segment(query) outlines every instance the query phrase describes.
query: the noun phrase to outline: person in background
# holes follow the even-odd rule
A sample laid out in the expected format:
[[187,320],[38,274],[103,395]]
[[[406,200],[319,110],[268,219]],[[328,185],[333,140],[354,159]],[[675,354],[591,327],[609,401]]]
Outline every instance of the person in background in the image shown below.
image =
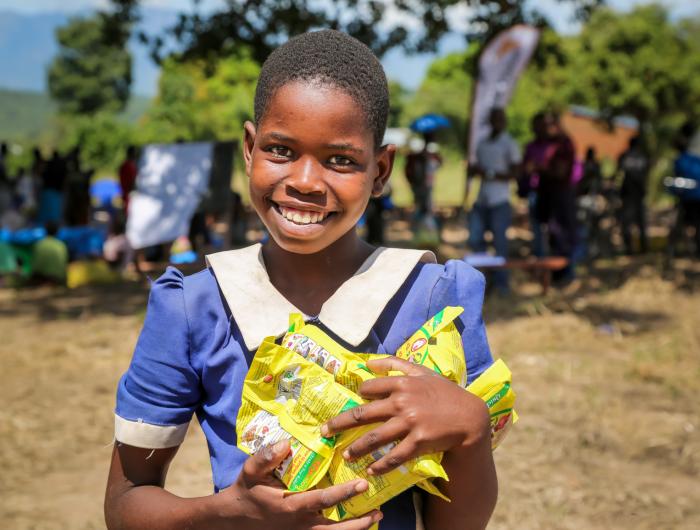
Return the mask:
[[4,181],[8,179],[7,159],[8,155],[8,147],[7,143],[3,142],[0,145],[0,180]]
[[[506,130],[507,120],[504,110],[500,108],[492,108],[489,117],[491,129],[490,135],[482,140],[476,147],[476,163],[470,167],[469,178],[481,178],[481,184],[478,196],[469,216],[469,244],[472,251],[479,253],[487,251],[484,236],[486,230],[491,230],[496,255],[505,258],[508,254],[508,243],[506,232],[511,223],[511,208],[510,203],[511,183],[518,175],[521,159],[519,146]],[[494,285],[500,293],[508,293],[508,271],[494,271]]]
[[682,233],[687,226],[692,226],[694,230],[696,256],[700,258],[700,156],[690,152],[690,143],[696,127],[690,122],[683,125],[675,143],[678,155],[674,162],[674,172],[675,176],[684,178],[695,183],[694,187],[674,192],[678,197],[678,216],[675,226],[670,233],[670,247],[673,251]]
[[128,215],[129,194],[134,190],[138,172],[137,163],[137,154],[136,147],[132,145],[127,147],[126,158],[119,168],[119,178],[122,194],[124,212],[127,217]]
[[414,224],[429,212],[429,196],[426,181],[426,160],[424,153],[425,143],[419,138],[412,138],[409,142],[409,151],[406,156],[405,171],[405,177],[411,189],[414,201]]
[[116,217],[113,221],[110,233],[103,246],[103,257],[110,267],[121,272],[125,271],[130,264],[134,261],[134,252],[125,235],[126,229],[126,224],[123,217]]
[[569,283],[574,277],[574,266],[573,259],[578,240],[576,216],[575,193],[572,180],[575,158],[575,148],[571,139],[562,127],[559,115],[555,113],[549,113],[544,116],[549,144],[542,167],[538,171],[540,180],[538,185],[536,211],[538,223],[548,225],[550,254],[567,257],[570,262],[566,268],[553,274],[553,279],[560,284]]
[[527,198],[528,204],[529,220],[533,236],[531,247],[532,254],[537,257],[543,257],[545,253],[544,233],[536,215],[537,191],[540,179],[539,173],[543,168],[550,142],[547,133],[545,114],[541,112],[533,117],[531,124],[534,139],[526,145],[523,158],[523,170],[518,180],[518,195],[523,198]]
[[582,169],[582,177],[576,186],[578,222],[581,228],[581,241],[580,245],[581,255],[597,256],[600,252],[600,223],[603,213],[600,203],[603,186],[601,168],[594,147],[588,147]]
[[31,220],[36,212],[37,204],[37,195],[38,181],[35,177],[30,167],[29,169],[20,169],[16,183],[16,195],[18,202],[20,211],[26,219]]
[[618,172],[624,176],[620,190],[620,195],[622,202],[622,233],[626,254],[633,254],[633,249],[631,231],[631,226],[636,225],[639,232],[640,252],[647,253],[648,245],[646,229],[646,220],[645,199],[647,191],[647,183],[650,167],[649,157],[638,134],[630,139],[628,148],[620,157],[618,161]]
[[66,282],[68,261],[69,257],[68,250],[64,242],[55,237],[58,232],[58,224],[50,220],[46,225],[47,236],[35,243],[33,251],[32,278],[33,283],[50,283],[64,286]]
[[83,167],[81,163],[81,150],[78,145],[72,149],[67,158],[66,163],[67,173],[65,218],[67,226],[83,226],[87,225],[89,221],[90,199],[90,182],[92,171]]
[[45,166],[41,176],[42,182],[42,187],[39,204],[39,223],[46,225],[48,223],[60,223],[63,215],[64,191],[67,169],[66,161],[55,149],[52,156]]
[[8,149],[6,143],[2,143],[0,146],[0,217],[1,217],[12,208],[13,200],[13,188],[10,182],[6,166]]

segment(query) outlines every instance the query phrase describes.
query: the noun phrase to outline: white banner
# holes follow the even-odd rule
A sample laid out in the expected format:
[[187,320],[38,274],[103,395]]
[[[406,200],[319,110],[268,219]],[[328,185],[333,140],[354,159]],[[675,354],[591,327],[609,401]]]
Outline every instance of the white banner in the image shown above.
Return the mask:
[[198,206],[203,195],[207,192],[212,165],[214,143],[183,143],[179,144],[155,145],[146,146],[141,156],[135,190],[130,196],[126,235],[132,247],[138,249],[172,241],[182,235],[188,235],[191,219]]
[[474,163],[477,144],[490,133],[489,116],[490,110],[495,107],[505,108],[510,100],[514,88],[521,73],[528,63],[537,45],[539,37],[539,32],[536,28],[525,25],[516,25],[501,32],[488,42],[479,59],[479,74],[475,90],[471,116],[471,122],[469,138],[469,161]]

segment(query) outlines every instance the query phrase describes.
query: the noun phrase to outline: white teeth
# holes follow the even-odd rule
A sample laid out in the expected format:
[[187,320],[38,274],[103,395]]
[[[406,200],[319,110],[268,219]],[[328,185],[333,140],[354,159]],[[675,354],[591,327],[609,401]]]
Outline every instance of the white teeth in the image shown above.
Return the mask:
[[297,224],[301,224],[303,225],[322,222],[327,216],[327,214],[319,212],[314,212],[291,210],[280,206],[279,211],[283,217]]

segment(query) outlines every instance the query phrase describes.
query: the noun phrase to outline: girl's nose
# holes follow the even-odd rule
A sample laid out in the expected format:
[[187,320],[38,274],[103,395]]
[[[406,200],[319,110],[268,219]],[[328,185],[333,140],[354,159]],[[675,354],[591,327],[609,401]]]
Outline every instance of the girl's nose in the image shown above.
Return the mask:
[[326,191],[322,175],[324,168],[311,157],[301,157],[297,162],[292,169],[292,173],[286,178],[286,184],[303,194],[322,194]]

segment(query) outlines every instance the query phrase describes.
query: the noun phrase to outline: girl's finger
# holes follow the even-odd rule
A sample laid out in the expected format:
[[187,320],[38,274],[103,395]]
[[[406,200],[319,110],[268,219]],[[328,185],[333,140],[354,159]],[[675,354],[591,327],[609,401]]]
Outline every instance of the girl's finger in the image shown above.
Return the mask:
[[312,530],[367,530],[374,524],[378,522],[383,518],[383,514],[380,511],[376,510],[360,517],[326,525],[320,525],[312,527]]
[[358,479],[349,482],[325,488],[289,495],[285,500],[292,511],[305,511],[314,513],[333,506],[359,494],[367,490],[368,484],[366,480],[362,479]]
[[343,457],[349,460],[354,460],[368,454],[377,449],[402,438],[407,435],[407,430],[399,420],[392,419],[369,432],[364,435],[347,447],[343,453]]
[[322,436],[327,437],[354,427],[375,423],[388,420],[393,416],[393,410],[390,404],[385,401],[381,400],[356,406],[332,418],[321,427],[321,432]]
[[435,373],[422,366],[417,365],[408,361],[394,356],[384,358],[368,360],[366,364],[371,371],[376,374],[386,374],[391,371],[399,371],[407,375],[423,375],[432,374]]
[[411,442],[408,438],[405,438],[385,455],[369,467],[367,471],[369,475],[379,475],[384,474],[402,465],[412,459],[418,456],[415,444]]
[[246,460],[241,471],[241,478],[249,485],[253,485],[259,483],[264,482],[271,477],[274,470],[287,456],[290,450],[290,445],[288,440],[282,440],[273,445],[264,447]]

